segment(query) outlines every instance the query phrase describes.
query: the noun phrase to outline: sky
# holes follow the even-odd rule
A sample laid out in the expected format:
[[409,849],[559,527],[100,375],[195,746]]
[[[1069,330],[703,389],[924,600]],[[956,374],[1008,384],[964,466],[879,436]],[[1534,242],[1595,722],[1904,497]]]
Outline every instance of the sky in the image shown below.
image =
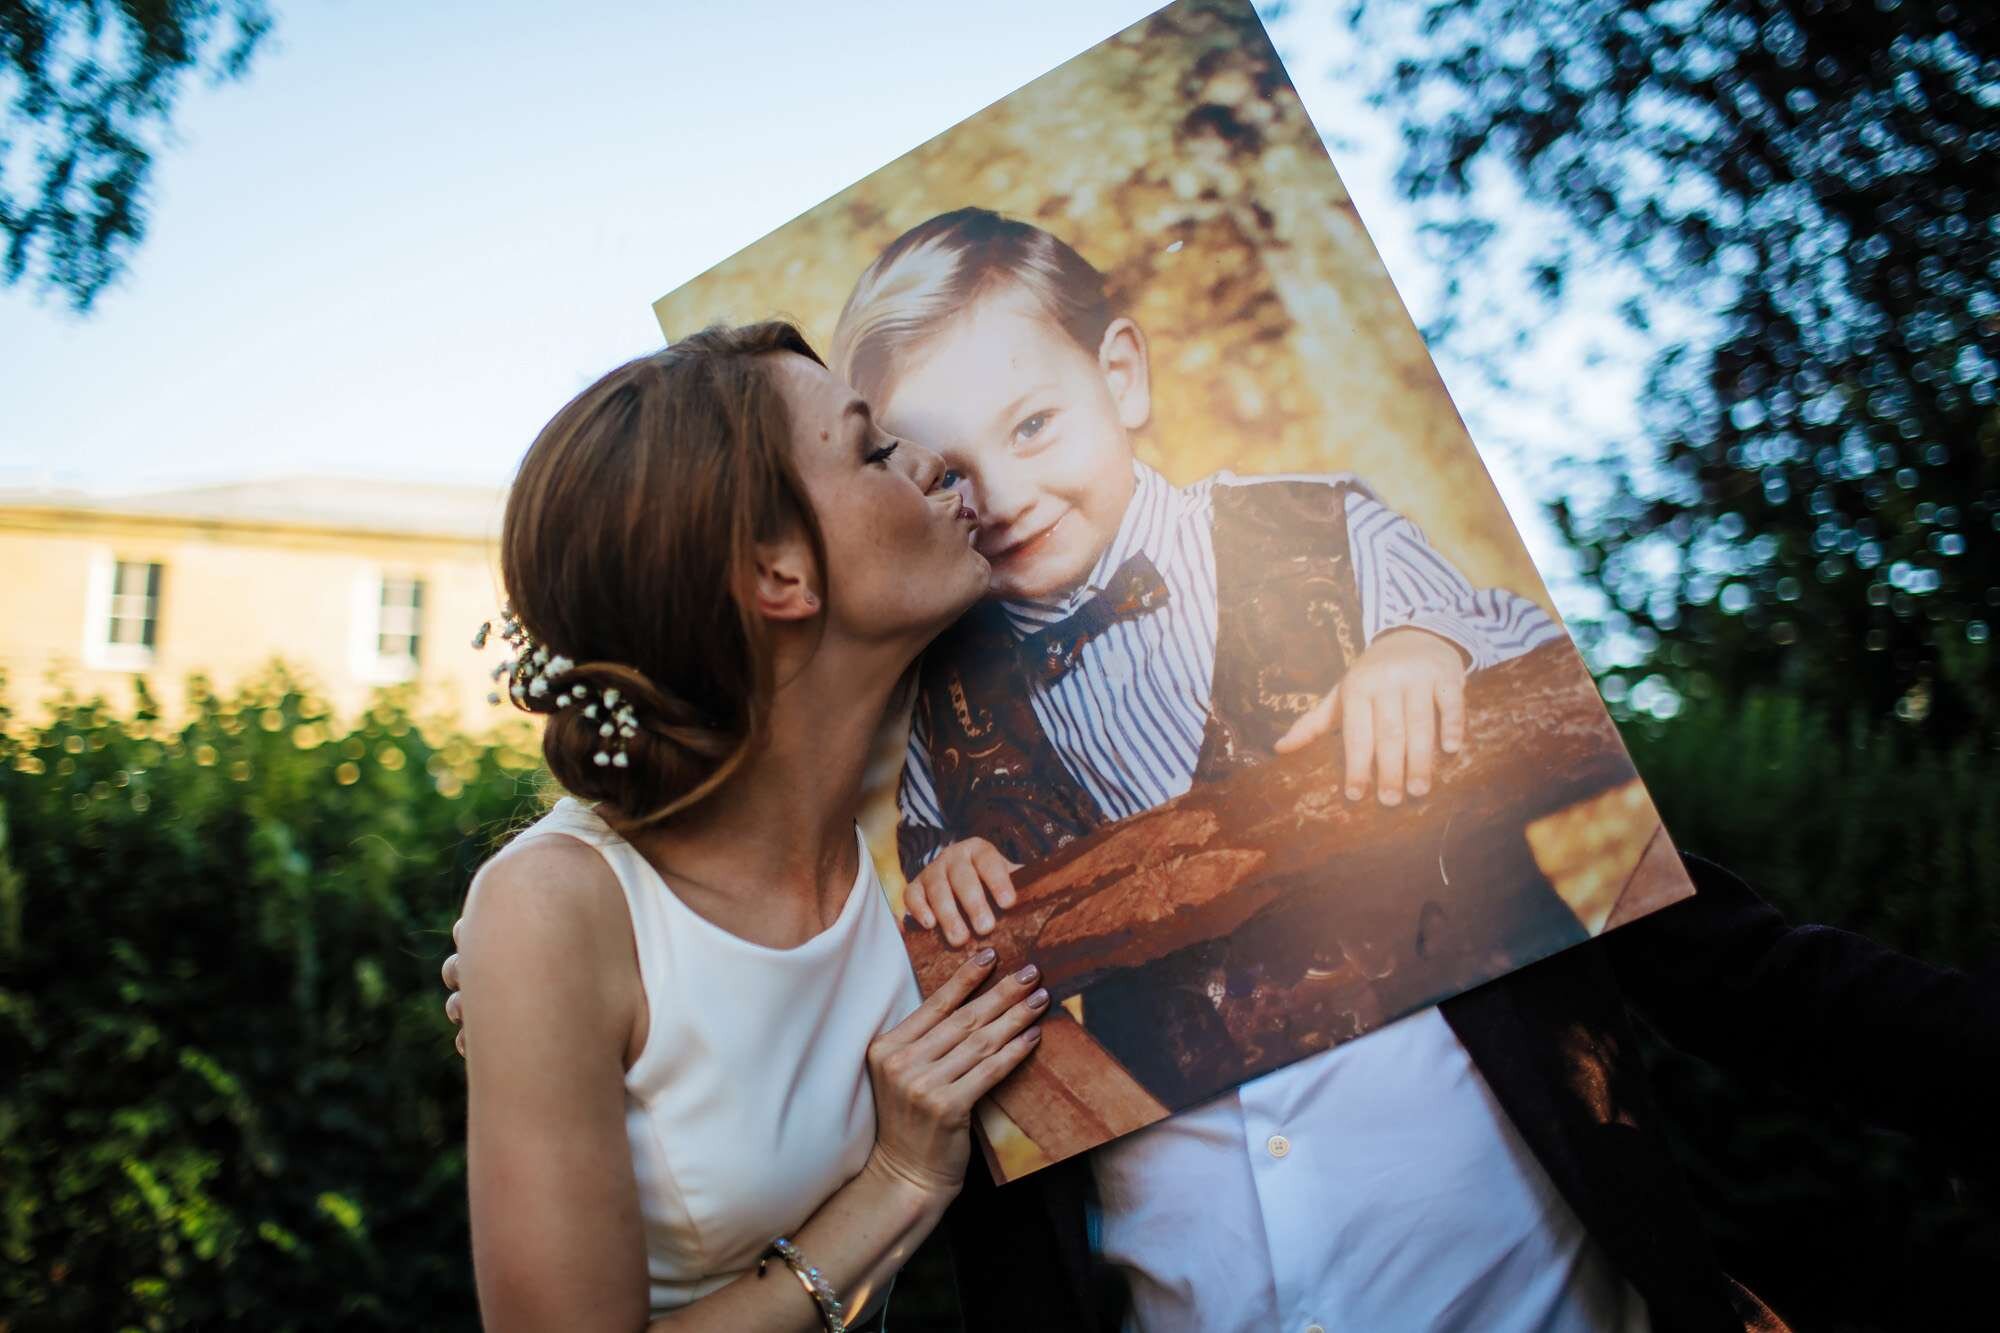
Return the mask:
[[[608,367],[661,344],[649,302],[833,193],[1152,10],[1151,0],[1014,0],[1006,6],[869,3],[492,4],[467,8],[354,0],[276,0],[277,31],[242,83],[187,86],[152,192],[149,231],[126,278],[84,315],[19,286],[0,290],[0,487],[73,487],[104,494],[301,473],[501,484],[552,411]],[[1447,355],[1440,366],[1544,572],[1560,586],[1567,560],[1538,510],[1553,453],[1630,433],[1644,349],[1593,365],[1580,398],[1570,390],[1584,345],[1604,343],[1608,322],[1583,304],[1536,335],[1546,382],[1501,395]],[[1366,103],[1364,81],[1336,74],[1354,55],[1335,3],[1293,4],[1272,34],[1399,289],[1422,324],[1440,282],[1414,243],[1412,215],[1393,190],[1395,121]]]

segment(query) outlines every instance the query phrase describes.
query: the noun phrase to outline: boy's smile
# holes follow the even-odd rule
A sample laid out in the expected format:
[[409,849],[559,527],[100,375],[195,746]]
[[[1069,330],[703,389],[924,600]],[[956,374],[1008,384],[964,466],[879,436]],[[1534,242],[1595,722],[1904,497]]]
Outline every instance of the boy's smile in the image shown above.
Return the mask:
[[1114,537],[1134,491],[1133,453],[1126,432],[1144,424],[1150,411],[1143,339],[1128,320],[1113,321],[1097,351],[1084,350],[1051,321],[1028,291],[1010,283],[979,297],[898,366],[879,394],[883,423],[891,432],[926,443],[960,474],[968,502],[981,514],[976,546],[992,565],[991,595],[1012,600],[1049,599],[1082,584]]
[[1011,567],[1033,559],[1037,553],[1044,551],[1053,543],[1072,511],[1066,510],[1052,522],[1035,532],[1016,535],[1012,530],[998,530],[990,526],[982,531],[981,538],[977,544],[990,561],[1005,562]]

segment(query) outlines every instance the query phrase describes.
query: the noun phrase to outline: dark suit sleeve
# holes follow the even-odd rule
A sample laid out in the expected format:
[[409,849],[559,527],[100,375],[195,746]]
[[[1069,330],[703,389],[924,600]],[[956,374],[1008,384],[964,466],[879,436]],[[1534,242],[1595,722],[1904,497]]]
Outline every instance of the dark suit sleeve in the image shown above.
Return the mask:
[[2000,1180],[2000,1152],[1993,1141],[2000,1121],[2000,968],[1974,976],[1921,962],[1846,931],[1817,925],[1791,926],[1736,875],[1705,858],[1685,857],[1697,894],[1602,937],[1628,1001],[1671,1044],[1724,1066],[1773,1078],[1810,1099],[1837,1103],[1877,1124],[1913,1133],[1956,1155],[1967,1168]]
[[1061,1333],[1091,1333],[1100,1328],[1117,1328],[1115,1318],[1106,1323],[1106,1293],[1094,1290],[1107,1276],[1092,1271],[1084,1214],[1088,1169],[1082,1158],[1073,1158],[1003,1186],[994,1186],[983,1164],[974,1157],[964,1188],[944,1216],[966,1333],[1015,1333],[1026,1328]]

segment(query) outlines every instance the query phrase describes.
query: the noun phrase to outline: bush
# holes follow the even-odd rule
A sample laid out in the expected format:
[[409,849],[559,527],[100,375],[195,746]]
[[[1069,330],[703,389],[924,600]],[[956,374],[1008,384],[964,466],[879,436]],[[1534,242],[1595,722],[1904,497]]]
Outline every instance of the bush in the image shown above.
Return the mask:
[[9,1329],[474,1327],[463,1190],[463,1086],[437,974],[469,875],[499,836],[539,808],[529,757],[414,723],[404,702],[388,695],[356,726],[337,735],[323,710],[279,672],[226,703],[196,684],[190,721],[168,729],[143,694],[135,717],[113,718],[100,703],[61,699],[50,724],[0,742],[0,1059],[13,1073],[0,1090],[0,1306]]
[[[1892,726],[1835,727],[1794,700],[1764,694],[1732,706],[1703,702],[1669,723],[1628,722],[1625,736],[1678,844],[1731,865],[1795,921],[1840,925],[1931,962],[1977,969],[2000,964],[2000,791],[1992,756],[1975,738],[1942,753]],[[1963,1326],[1963,1310],[1984,1305],[1991,1262],[2000,1256],[2000,1204],[1993,1182],[1961,1178],[1954,1163],[1904,1136],[1861,1124],[1832,1107],[1812,1105],[1754,1077],[1728,1076],[1686,1054],[1650,1042],[1647,1058],[1679,1154],[1726,1266],[1801,1330],[1860,1330]]]

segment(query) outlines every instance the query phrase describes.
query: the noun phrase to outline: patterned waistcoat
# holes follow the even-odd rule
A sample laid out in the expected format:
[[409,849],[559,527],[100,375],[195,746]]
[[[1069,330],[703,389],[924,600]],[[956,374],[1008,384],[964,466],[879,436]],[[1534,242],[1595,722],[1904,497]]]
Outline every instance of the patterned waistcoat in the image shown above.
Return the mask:
[[[1359,593],[1348,543],[1345,485],[1287,480],[1213,489],[1213,540],[1216,566],[1217,642],[1209,711],[1193,781],[1206,784],[1263,758],[1299,715],[1335,686],[1364,647]],[[1033,863],[1109,822],[1092,797],[1067,769],[1033,711],[1027,665],[1001,607],[983,603],[938,641],[924,657],[915,707],[928,729],[930,767],[948,841],[982,836],[1016,862]],[[912,874],[941,841],[924,830],[904,826],[899,844],[905,873]]]

